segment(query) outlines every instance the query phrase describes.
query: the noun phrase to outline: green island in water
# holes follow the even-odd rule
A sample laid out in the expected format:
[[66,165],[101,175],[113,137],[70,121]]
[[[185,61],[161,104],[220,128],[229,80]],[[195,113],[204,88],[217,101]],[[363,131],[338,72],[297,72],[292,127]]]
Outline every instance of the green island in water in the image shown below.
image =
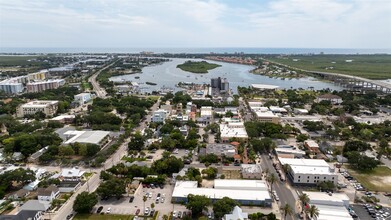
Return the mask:
[[209,63],[205,61],[196,62],[194,61],[187,61],[184,63],[176,66],[179,68],[184,71],[203,74],[204,73],[208,73],[208,71],[216,68],[221,66],[222,65],[211,63]]

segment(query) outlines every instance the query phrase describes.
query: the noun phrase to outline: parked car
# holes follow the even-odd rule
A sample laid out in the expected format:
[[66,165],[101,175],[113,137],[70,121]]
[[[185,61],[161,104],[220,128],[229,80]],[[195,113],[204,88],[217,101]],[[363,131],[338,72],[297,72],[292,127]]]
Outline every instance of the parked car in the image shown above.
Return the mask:
[[182,213],[183,212],[179,211],[177,216],[178,218],[182,218]]
[[141,210],[139,209],[137,209],[135,213],[135,215],[139,215],[139,214]]
[[174,210],[172,214],[172,217],[176,218],[177,216],[177,212]]
[[99,213],[103,210],[103,206],[99,206],[101,207],[98,207],[97,212],[98,213]]
[[111,211],[111,207],[108,207],[106,213],[110,213]]
[[129,199],[129,203],[132,203],[134,200],[134,196],[131,196]]
[[68,220],[72,218],[73,217],[73,213],[69,214],[66,218]]
[[150,210],[148,206],[146,209],[145,207],[144,215],[148,216],[150,212]]

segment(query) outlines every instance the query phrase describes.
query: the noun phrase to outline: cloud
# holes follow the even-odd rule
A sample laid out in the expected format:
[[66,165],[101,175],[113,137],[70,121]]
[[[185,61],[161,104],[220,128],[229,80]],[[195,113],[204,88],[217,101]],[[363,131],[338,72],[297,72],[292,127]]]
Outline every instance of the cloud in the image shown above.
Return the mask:
[[391,48],[391,2],[384,0],[376,0],[370,1],[356,0],[249,0],[244,2],[216,0],[79,0],[72,1],[66,0],[32,0],[28,1],[18,0],[11,1],[0,1],[0,47],[7,47],[302,47],[363,48]]

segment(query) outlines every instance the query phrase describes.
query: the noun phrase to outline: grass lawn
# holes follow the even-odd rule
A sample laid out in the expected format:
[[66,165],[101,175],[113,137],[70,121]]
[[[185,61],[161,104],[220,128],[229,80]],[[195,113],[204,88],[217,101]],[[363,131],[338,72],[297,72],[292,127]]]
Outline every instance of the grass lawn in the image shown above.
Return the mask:
[[[282,57],[274,56],[266,57],[268,60],[288,65],[294,67],[306,70],[314,71],[318,71],[338,73],[362,77],[372,79],[386,79],[390,78],[391,66],[391,55],[385,55],[378,54],[374,55],[298,55],[286,56]],[[350,62],[346,62],[346,60],[353,60]]]
[[105,215],[95,214],[78,214],[72,219],[79,220],[131,220],[133,219],[133,215],[114,215],[108,214],[110,215],[103,214]]
[[391,169],[385,166],[380,166],[371,171],[366,171],[364,172],[351,169],[348,169],[350,174],[366,188],[371,191],[386,192],[390,192],[391,190]]

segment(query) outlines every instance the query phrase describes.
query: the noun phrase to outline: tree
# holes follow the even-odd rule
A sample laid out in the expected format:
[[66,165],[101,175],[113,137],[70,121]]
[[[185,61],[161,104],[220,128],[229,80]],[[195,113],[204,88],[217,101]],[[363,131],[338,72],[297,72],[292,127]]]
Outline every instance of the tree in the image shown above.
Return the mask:
[[302,213],[304,210],[304,208],[306,205],[310,200],[307,194],[304,193],[299,196],[300,203],[301,201]]
[[225,214],[230,213],[231,213],[233,209],[235,206],[239,206],[239,203],[232,199],[228,197],[223,197],[223,198],[217,201],[213,204],[213,209],[214,215],[216,219],[221,219]]
[[145,142],[145,138],[143,136],[140,131],[138,131],[132,136],[131,140],[128,145],[128,150],[134,150],[141,151],[144,147]]
[[306,212],[311,218],[312,219],[317,218],[319,215],[319,210],[315,205],[311,205],[307,210],[306,208]]
[[291,206],[290,206],[287,202],[284,206],[280,207],[280,209],[284,217],[285,220],[289,214],[290,217],[291,215],[292,217],[293,212],[294,212]]
[[61,146],[59,149],[59,155],[61,156],[68,157],[66,156],[71,156],[75,154],[75,152],[72,148],[71,146]]
[[217,168],[211,167],[209,167],[207,168],[203,170],[202,169],[202,174],[206,174],[207,175],[207,179],[215,179],[217,175],[218,171]]
[[123,194],[126,193],[125,186],[125,184],[123,180],[115,178],[113,178],[101,183],[97,190],[96,189],[97,194],[103,198],[108,198],[112,196],[114,196],[118,198],[122,197]]
[[303,142],[309,138],[307,135],[303,134],[300,134],[296,136],[297,143],[298,142]]
[[269,182],[271,189],[272,192],[273,190],[273,185],[277,180],[277,178],[274,173],[273,173],[269,174],[269,175],[266,180]]
[[92,193],[90,194],[87,192],[83,192],[78,195],[77,196],[74,202],[73,207],[74,211],[75,211],[78,213],[90,213],[93,207],[97,204],[98,200],[97,194],[96,193]]
[[147,201],[147,197],[145,194],[143,197],[143,212],[145,209],[145,202]]
[[155,208],[155,204],[153,203],[151,203],[150,207],[151,205],[151,209],[154,209]]
[[166,174],[171,175],[172,173],[176,173],[180,171],[184,166],[184,164],[182,160],[175,157],[174,156],[170,156],[170,157],[160,159],[155,161],[152,165],[151,169],[160,174]]
[[210,203],[210,199],[205,196],[189,194],[187,197],[188,203],[187,201],[186,208],[192,211],[193,218],[195,216],[197,216],[202,213],[202,211],[207,209],[207,206],[209,206],[211,202]]

